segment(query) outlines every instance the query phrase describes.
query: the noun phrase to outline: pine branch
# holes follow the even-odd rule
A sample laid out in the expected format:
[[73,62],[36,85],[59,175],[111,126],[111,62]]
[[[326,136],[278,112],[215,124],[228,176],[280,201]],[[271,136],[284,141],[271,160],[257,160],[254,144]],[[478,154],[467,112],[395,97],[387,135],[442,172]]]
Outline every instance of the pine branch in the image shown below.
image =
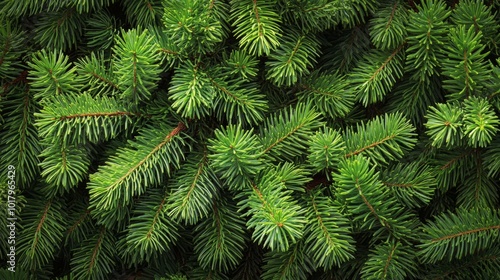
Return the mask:
[[65,235],[65,245],[69,244],[72,248],[82,243],[85,240],[87,236],[95,231],[95,221],[91,219],[90,211],[88,208],[88,202],[83,201],[75,197],[69,204],[71,206],[68,212],[68,226]]
[[[456,213],[448,212],[440,215],[436,217],[435,221],[429,221],[422,228],[423,232],[421,238],[422,242],[419,246],[420,249],[419,256],[424,263],[434,263],[445,259],[449,261],[467,256],[484,249],[490,248],[498,242],[498,231],[500,228],[500,218],[497,210],[493,210],[488,208],[469,209],[457,209]],[[481,216],[481,220],[476,218]]]
[[165,7],[163,6],[161,1],[155,0],[145,0],[141,1],[125,0],[123,4],[125,8],[125,13],[130,22],[135,26],[139,26],[146,27],[159,23],[164,11]]
[[361,101],[364,106],[381,101],[390,91],[398,79],[403,76],[403,65],[404,59],[403,48],[404,44],[397,47],[397,48],[390,52],[382,52],[377,50],[373,51],[366,55],[358,63],[349,76],[350,85],[357,93],[357,100]]
[[279,3],[281,9],[280,13],[283,14],[283,21],[292,26],[297,26],[306,32],[313,30],[318,31],[322,31],[330,28],[338,24],[339,19],[336,14],[339,10],[346,9],[342,6],[346,5],[346,2],[340,1],[329,1],[325,0],[317,1],[305,1],[298,0],[294,1],[288,1],[286,3]]
[[422,207],[428,204],[432,198],[437,187],[437,182],[435,178],[435,175],[427,165],[424,165],[420,162],[411,162],[413,163],[405,164],[399,163],[392,168],[386,169],[382,174],[382,184],[387,187],[398,200],[402,204],[408,207],[413,208]]
[[438,154],[434,157],[433,163],[436,167],[437,175],[436,177],[440,190],[446,191],[462,182],[466,180],[467,171],[473,168],[475,162],[473,156],[474,150],[468,147],[458,146],[456,151],[440,150]]
[[195,65],[191,61],[187,61],[177,69],[170,85],[169,92],[169,99],[173,100],[172,107],[185,118],[201,118],[211,113],[213,105],[213,100],[215,96],[214,88],[210,84],[210,79],[205,71],[199,68],[199,65]]
[[416,142],[414,130],[413,126],[400,114],[387,114],[382,117],[378,117],[366,123],[357,124],[356,129],[348,129],[343,136],[346,142],[346,153],[345,157],[348,158],[361,154],[367,155],[378,163],[386,164],[390,160],[401,158],[406,153],[413,148]]
[[453,11],[451,18],[454,24],[458,26],[463,25],[467,29],[473,26],[475,34],[481,32],[483,35],[481,42],[498,54],[498,46],[497,44],[498,26],[495,20],[495,13],[493,10],[493,6],[481,1],[467,1],[460,1]]
[[444,145],[448,147],[453,147],[463,142],[461,140],[463,137],[462,125],[463,111],[457,102],[454,103],[438,104],[429,108],[426,118],[428,119],[425,125],[427,129],[426,134],[430,136],[432,141],[432,145],[438,148]]
[[180,161],[184,159],[182,149],[186,144],[180,133],[186,128],[183,123],[179,123],[177,127],[171,129],[165,125],[150,126],[142,130],[134,142],[130,142],[126,147],[118,150],[116,154],[107,161],[106,165],[102,165],[96,173],[90,175],[90,181],[87,185],[90,195],[90,207],[94,210],[94,215],[99,216],[100,211],[105,210],[116,210],[119,205],[128,205],[135,196],[143,194],[147,188],[158,184],[163,181],[163,173],[170,174],[173,168],[179,168]]
[[288,250],[290,246],[302,238],[304,227],[307,221],[304,215],[304,211],[291,196],[291,191],[286,189],[274,172],[263,173],[259,181],[252,183],[252,189],[241,195],[247,195],[237,204],[242,211],[249,208],[246,213],[250,218],[247,223],[247,229],[253,229],[252,239],[261,245],[272,250],[283,252]]
[[151,262],[153,259],[161,257],[162,254],[172,248],[180,236],[179,229],[179,225],[170,219],[167,215],[167,202],[168,197],[167,193],[163,193],[158,189],[149,189],[145,195],[144,199],[135,205],[132,216],[123,241],[120,245],[120,255],[131,264],[139,264],[143,262]]
[[345,143],[339,132],[328,127],[318,131],[309,139],[308,159],[310,164],[314,167],[316,171],[325,171],[327,178],[328,178],[331,171],[337,168],[338,163],[344,153],[345,147]]
[[287,190],[292,190],[296,192],[300,193],[305,191],[304,187],[311,179],[311,174],[308,169],[303,166],[297,165],[290,162],[283,162],[275,166],[273,165],[268,165],[269,170],[276,173],[274,174]]
[[252,55],[269,55],[269,53],[280,45],[279,40],[282,32],[280,27],[281,19],[271,4],[264,1],[254,0],[250,4],[243,0],[231,0],[231,20],[233,20],[232,24],[235,28],[234,33],[236,37],[240,40],[239,44],[241,48],[245,50]]
[[314,72],[308,77],[302,80],[299,87],[301,91],[297,93],[299,102],[302,102],[306,104],[314,104],[324,116],[327,116],[333,118],[344,117],[353,110],[355,99],[355,94],[349,87],[349,83],[348,78],[337,73],[333,74],[323,74],[318,72]]
[[468,209],[475,208],[490,208],[494,209],[498,202],[498,185],[494,179],[494,178],[487,176],[482,158],[482,151],[476,148],[473,154],[475,169],[469,169],[469,172],[463,177],[467,178],[460,184],[458,185],[457,206]]
[[18,76],[21,71],[22,67],[22,63],[19,59],[23,52],[22,50],[22,46],[26,38],[26,34],[9,21],[0,20],[0,75],[2,81],[8,79],[13,79]]
[[[388,106],[387,109],[389,113],[393,113],[402,112],[407,118],[411,120],[413,125],[420,125],[424,122],[424,118],[429,108],[439,102],[444,102],[444,97],[440,94],[442,90],[440,78],[436,76],[433,76],[425,80],[425,82],[421,81],[416,82],[408,78],[403,77],[403,81],[396,83],[390,95],[388,96],[387,101]],[[408,75],[409,78],[416,73],[411,71]]]
[[210,81],[215,92],[215,97],[213,101],[214,112],[215,112],[218,119],[222,121],[225,119],[234,123],[245,123],[256,124],[260,122],[264,119],[264,114],[267,110],[268,106],[264,95],[260,93],[256,83],[252,82],[247,82],[243,79],[237,78],[225,78],[224,80],[220,78],[223,75],[218,75],[218,77],[210,77]]
[[306,142],[312,136],[312,132],[324,124],[320,120],[320,116],[309,104],[299,103],[295,108],[290,107],[283,110],[272,115],[266,119],[265,124],[262,128],[260,133],[261,137],[260,139],[263,147],[263,152],[273,159],[290,159],[298,155],[303,151],[307,150]]
[[407,36],[407,31],[406,27],[408,18],[408,14],[407,10],[404,6],[404,4],[399,1],[392,1],[380,8],[375,17],[370,20],[370,34],[371,40],[377,49],[384,50],[392,50],[403,44]]
[[[88,91],[92,96],[101,95],[112,95],[120,89],[112,73],[107,69],[106,64],[108,62],[105,58],[103,52],[96,53],[92,52],[90,55],[80,59],[75,63],[77,74],[78,84],[86,85],[81,89]],[[106,37],[110,37],[107,34]]]
[[209,139],[209,144],[208,149],[213,153],[208,157],[212,160],[211,164],[215,172],[221,174],[221,178],[226,180],[226,185],[231,189],[241,190],[249,187],[252,179],[263,167],[263,163],[260,152],[261,148],[256,136],[252,134],[254,130],[245,131],[238,126],[229,125],[226,129],[217,129],[215,132],[216,139]]
[[23,16],[31,16],[38,13],[43,12],[53,12],[67,7],[67,0],[26,0],[24,1],[4,1],[0,7],[4,7],[0,11],[2,15],[4,14],[7,16],[14,18],[19,18]]
[[91,217],[95,220],[95,224],[99,226],[103,226],[109,229],[113,230],[117,232],[124,232],[129,225],[129,220],[132,216],[133,209],[135,200],[133,200],[127,204],[120,203],[114,208],[95,211],[93,207],[90,203],[88,208],[90,211]]
[[429,265],[425,266],[426,275],[426,279],[462,280],[469,280],[471,279],[478,280],[495,278],[500,272],[500,249],[497,245],[492,248],[478,252],[473,255],[465,257],[459,260],[455,260],[451,263],[447,262],[441,262],[437,264]]
[[500,152],[500,147],[499,142],[500,138],[496,137],[496,139],[495,137],[490,145],[483,154],[483,158],[485,166],[488,170],[487,176],[493,178],[493,177],[497,177],[498,173],[500,170],[500,157],[499,159],[498,155]]
[[114,234],[104,227],[102,227],[79,246],[73,249],[73,257],[71,261],[71,264],[75,272],[74,277],[80,279],[108,279],[109,275],[113,270],[115,263],[114,257],[116,254],[116,250],[114,246],[115,240]]
[[487,81],[490,70],[487,66],[486,58],[487,54],[484,51],[485,46],[480,43],[482,33],[475,33],[473,26],[466,30],[464,25],[458,28],[452,28],[449,33],[450,41],[448,48],[448,58],[443,64],[443,74],[450,78],[443,81],[443,86],[450,93],[447,97],[451,100],[461,100],[481,92],[483,85]]
[[245,240],[245,230],[244,223],[237,212],[237,208],[229,202],[225,202],[223,199],[212,205],[211,213],[208,218],[204,220],[196,226],[194,240],[194,249],[197,255],[198,262],[203,269],[208,269],[225,272],[229,271],[235,268],[238,263],[242,260]]
[[16,178],[17,184],[23,188],[28,188],[36,178],[40,171],[38,164],[40,161],[38,157],[42,149],[38,134],[34,126],[34,119],[33,115],[39,108],[39,104],[35,101],[32,91],[30,91],[27,85],[21,84],[9,89],[7,97],[2,99],[3,110],[7,113],[3,114],[5,123],[2,124],[2,129],[0,132],[0,149],[6,152],[0,159],[0,165],[5,167],[12,165],[16,167],[17,173]]
[[103,96],[103,97],[92,98],[88,93],[83,93],[79,95],[66,95],[54,96],[45,100],[43,109],[39,112],[35,113],[36,121],[35,125],[38,129],[39,136],[51,143],[58,141],[64,146],[70,144],[85,144],[89,142],[96,143],[100,141],[105,141],[114,138],[121,132],[129,127],[132,123],[132,117],[140,116],[139,113],[132,112],[123,105],[119,104],[117,100]]
[[66,228],[66,216],[61,202],[56,200],[49,199],[49,200],[40,199],[40,196],[36,196],[26,201],[30,206],[23,209],[21,217],[25,226],[19,234],[19,238],[17,241],[19,244],[18,250],[19,258],[19,266],[27,270],[32,270],[41,269],[46,265],[53,261],[56,253],[59,249],[62,243],[63,238],[63,234]]
[[153,37],[146,31],[140,32],[134,29],[127,32],[123,31],[116,39],[115,45],[113,51],[115,55],[113,64],[114,68],[114,72],[119,82],[118,85],[123,91],[120,97],[126,100],[130,100],[135,103],[149,99],[151,95],[151,91],[155,88],[159,78],[160,69],[158,62],[160,57],[153,42]]
[[220,23],[224,34],[224,37],[226,37],[231,33],[231,29],[229,21],[230,17],[230,5],[229,1],[224,1],[210,0],[208,7],[208,13],[209,17],[213,17],[217,19]]
[[449,31],[449,25],[445,20],[450,16],[451,12],[442,0],[425,0],[417,7],[418,11],[414,11],[410,12],[410,17],[408,21],[408,48],[406,53],[408,53],[406,63],[407,69],[414,69],[418,70],[411,76],[412,80],[424,82],[430,77],[439,74],[441,64],[445,59],[445,45],[447,41],[447,35]]
[[291,247],[288,251],[282,252],[273,251],[266,253],[264,261],[266,262],[263,267],[263,273],[260,278],[266,280],[275,279],[289,279],[293,277],[293,279],[299,279],[306,280],[313,270],[314,265],[310,259],[306,254],[303,242],[300,241]]
[[84,30],[85,37],[87,38],[87,46],[91,48],[99,49],[103,50],[108,49],[114,44],[115,38],[118,34],[117,22],[115,18],[110,15],[106,10],[99,10],[95,13],[89,18],[87,25]]
[[53,143],[44,149],[39,156],[40,158],[44,158],[39,165],[42,171],[40,175],[44,178],[47,186],[41,190],[48,197],[54,197],[65,193],[77,186],[77,184],[84,179],[90,165],[90,158],[87,149],[84,147],[74,145],[64,146],[60,145],[60,143]]
[[227,9],[226,5],[221,3],[216,5],[212,2],[204,1],[170,1],[166,3],[164,13],[162,18],[165,26],[167,27],[166,32],[169,39],[178,47],[183,51],[197,56],[209,53],[227,36],[227,27],[224,21],[228,20]]
[[[500,66],[494,66],[491,62],[490,65],[492,75],[491,75],[489,80],[486,84],[486,86],[489,96],[488,94],[488,99],[494,106],[497,110],[500,108],[500,102],[499,104],[500,98],[499,99],[500,93]],[[496,61],[496,65],[500,65],[500,56]]]
[[471,97],[464,101],[464,115],[463,119],[464,123],[464,133],[468,138],[468,145],[475,147],[485,147],[489,145],[498,130],[498,125],[500,124],[500,120],[497,114],[492,109],[490,104],[486,99]]
[[[139,0],[0,0],[0,134],[1,166],[16,167],[16,173],[0,172],[0,202],[16,199],[16,207],[0,217],[16,216],[16,275],[5,269],[0,270],[0,279],[194,279],[496,279],[500,271],[498,257],[500,227],[498,177],[500,166],[500,117],[500,41],[499,0],[409,0],[288,0],[274,1],[252,0]],[[11,228],[0,228],[0,239],[12,240]],[[2,246],[5,262],[12,249]]]
[[304,237],[307,255],[312,257],[315,267],[321,267],[328,269],[338,266],[342,263],[354,258],[353,254],[355,250],[354,245],[354,240],[350,235],[350,229],[349,220],[338,212],[338,207],[330,198],[326,197],[319,191],[313,191],[308,193],[307,200],[308,205],[307,212],[309,223],[305,229]]
[[315,58],[319,56],[319,42],[313,34],[307,34],[295,29],[291,29],[285,31],[278,48],[270,53],[268,62],[266,60],[266,78],[278,86],[290,86],[296,83],[299,78],[304,75],[309,74],[309,70],[316,61]]
[[42,50],[33,54],[32,61],[27,63],[32,69],[29,73],[28,79],[31,80],[30,88],[34,93],[35,100],[41,100],[46,99],[55,95],[76,93],[79,89],[79,85],[74,82],[76,79],[75,69],[69,62],[69,58],[59,51],[47,52],[44,48]]
[[87,14],[78,13],[75,8],[69,7],[65,8],[52,12],[42,13],[35,26],[35,33],[34,39],[42,46],[48,49],[55,49],[64,50],[76,47],[77,43],[83,35],[83,29],[84,23],[87,17]]
[[178,66],[177,63],[183,60],[187,55],[184,50],[173,41],[169,36],[162,26],[155,26],[157,25],[148,27],[149,32],[153,35],[153,40],[157,47],[157,51],[160,55],[161,59],[161,63],[160,64],[167,68]]
[[358,154],[357,156],[342,160],[339,166],[338,173],[333,173],[333,177],[335,185],[336,200],[345,207],[348,216],[351,217],[361,230],[376,230],[372,235],[376,238],[382,238],[389,234],[397,238],[412,238],[412,229],[415,229],[417,223],[413,214],[405,209],[399,206],[395,198],[391,194],[388,189],[383,187],[382,183],[379,179],[379,172],[376,172],[374,167],[370,167],[370,160]]
[[370,252],[369,258],[365,264],[362,271],[362,279],[407,279],[410,277],[414,277],[417,273],[417,267],[416,258],[411,247],[405,246],[398,242],[388,242],[377,245],[371,253]]
[[189,156],[176,175],[175,179],[171,183],[172,192],[168,198],[167,208],[169,216],[178,221],[183,221],[187,224],[193,225],[206,218],[212,210],[212,205],[217,198],[222,187],[212,168],[209,164],[207,150],[200,153],[194,153]]
[[237,50],[232,50],[227,58],[227,53],[223,53],[223,60],[222,64],[224,69],[227,76],[234,76],[239,77],[234,80],[239,80],[243,79],[249,81],[254,79],[257,75],[258,68],[257,67],[258,62],[254,55],[252,56],[243,51]]
[[232,51],[228,58],[226,53],[222,53],[224,61],[219,65],[213,68],[208,72],[211,85],[215,92],[215,97],[213,101],[214,112],[219,120],[232,122],[243,123],[257,124],[264,118],[264,114],[268,108],[268,103],[265,97],[261,92],[255,78],[257,74],[257,62],[255,58],[243,52],[238,51],[233,53]]
[[[391,227],[384,217],[384,213],[379,213],[379,208],[382,207],[382,197],[387,198],[386,192],[378,179],[378,171],[376,174],[374,168],[369,169],[369,160],[359,155],[358,155],[347,160],[341,161],[338,171],[340,173],[334,173],[333,177],[336,183],[336,187],[338,201],[342,204],[348,204],[350,215],[355,215],[354,220],[361,220],[363,224],[362,227],[366,229],[371,229],[377,222],[379,226],[386,227],[389,231]],[[369,189],[366,191],[362,190],[365,188]],[[367,194],[373,197],[367,197],[366,194]],[[368,216],[372,219],[367,220]]]

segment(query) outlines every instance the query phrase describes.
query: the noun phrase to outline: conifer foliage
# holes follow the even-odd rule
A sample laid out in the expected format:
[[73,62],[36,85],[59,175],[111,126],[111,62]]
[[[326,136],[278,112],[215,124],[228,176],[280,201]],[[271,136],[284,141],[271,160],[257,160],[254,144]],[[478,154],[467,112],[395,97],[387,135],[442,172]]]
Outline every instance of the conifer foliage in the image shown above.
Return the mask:
[[[0,0],[0,198],[2,202],[0,236],[0,279],[420,279],[496,279],[500,273],[500,117],[500,1],[469,0],[346,0],[79,0]],[[12,231],[3,224],[15,214],[15,273],[7,262],[11,244],[6,243]],[[14,183],[16,206],[5,212]]]

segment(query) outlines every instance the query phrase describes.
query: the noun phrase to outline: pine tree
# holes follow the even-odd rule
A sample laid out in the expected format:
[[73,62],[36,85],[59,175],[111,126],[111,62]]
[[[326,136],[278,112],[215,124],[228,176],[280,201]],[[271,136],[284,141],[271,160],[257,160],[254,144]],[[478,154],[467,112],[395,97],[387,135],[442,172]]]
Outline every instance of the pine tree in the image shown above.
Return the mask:
[[0,0],[0,185],[2,206],[15,197],[15,207],[2,212],[2,221],[15,216],[15,273],[9,271],[10,227],[1,226],[1,279],[494,279],[500,275],[500,213],[499,209],[500,149],[500,1],[390,0],[204,0],[80,0]]

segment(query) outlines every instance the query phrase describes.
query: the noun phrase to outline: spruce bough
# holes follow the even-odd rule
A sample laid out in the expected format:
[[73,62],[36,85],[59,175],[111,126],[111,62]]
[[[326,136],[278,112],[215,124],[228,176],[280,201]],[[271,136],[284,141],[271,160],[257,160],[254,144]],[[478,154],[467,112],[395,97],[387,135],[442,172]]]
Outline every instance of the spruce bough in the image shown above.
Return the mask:
[[[17,216],[15,235],[15,274],[8,268],[11,229],[1,226],[1,279],[480,279],[494,279],[500,275],[500,214],[499,209],[500,129],[500,1],[302,0],[236,0],[214,1],[190,0],[102,0],[68,1],[0,0],[0,167],[0,199],[6,207],[12,196],[8,188],[15,183],[15,207],[9,212],[2,210],[2,221]],[[15,179],[7,171],[16,168]]]

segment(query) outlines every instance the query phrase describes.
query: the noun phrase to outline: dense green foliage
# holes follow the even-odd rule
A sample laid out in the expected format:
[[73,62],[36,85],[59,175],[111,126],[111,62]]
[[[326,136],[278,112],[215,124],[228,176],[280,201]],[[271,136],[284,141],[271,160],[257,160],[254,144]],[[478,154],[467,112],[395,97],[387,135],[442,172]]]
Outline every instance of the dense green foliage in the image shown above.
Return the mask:
[[[7,206],[8,187],[16,183],[16,273],[10,272],[7,261],[9,228],[0,226],[0,279],[430,279],[496,279],[500,273],[500,135],[500,2],[496,0],[408,0],[35,0],[0,0],[0,201]],[[15,167],[15,182],[6,170]],[[1,221],[11,215],[2,209]]]

